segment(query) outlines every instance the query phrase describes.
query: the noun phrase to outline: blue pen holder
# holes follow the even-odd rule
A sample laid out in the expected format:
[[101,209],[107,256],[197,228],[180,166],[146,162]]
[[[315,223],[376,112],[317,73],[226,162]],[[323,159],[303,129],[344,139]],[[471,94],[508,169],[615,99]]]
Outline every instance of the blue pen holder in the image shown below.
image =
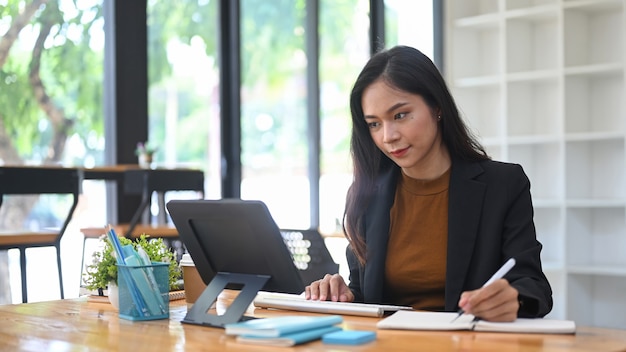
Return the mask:
[[119,310],[119,317],[124,319],[136,321],[149,320],[165,319],[169,318],[169,263],[154,262],[150,265],[131,266],[118,264]]

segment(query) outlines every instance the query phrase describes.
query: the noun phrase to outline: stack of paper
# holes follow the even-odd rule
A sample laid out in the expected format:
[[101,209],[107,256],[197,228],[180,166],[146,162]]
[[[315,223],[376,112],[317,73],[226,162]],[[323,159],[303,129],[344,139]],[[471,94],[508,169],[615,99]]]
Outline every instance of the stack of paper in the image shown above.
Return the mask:
[[273,346],[281,346],[285,347],[292,346],[322,338],[323,335],[343,329],[334,325],[342,323],[342,317],[337,315],[331,315],[329,316],[288,316],[257,319],[231,324],[225,325],[225,333],[228,335],[236,335],[236,342]]

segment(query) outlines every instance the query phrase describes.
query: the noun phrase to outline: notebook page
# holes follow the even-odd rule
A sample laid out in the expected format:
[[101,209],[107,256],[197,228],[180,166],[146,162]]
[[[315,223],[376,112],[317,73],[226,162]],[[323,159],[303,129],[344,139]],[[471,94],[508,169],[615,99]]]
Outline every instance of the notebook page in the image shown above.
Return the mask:
[[377,323],[377,328],[382,329],[419,330],[472,330],[473,323],[473,315],[463,315],[454,321],[458,314],[454,312],[439,312],[417,311],[398,311],[390,316],[383,319]]

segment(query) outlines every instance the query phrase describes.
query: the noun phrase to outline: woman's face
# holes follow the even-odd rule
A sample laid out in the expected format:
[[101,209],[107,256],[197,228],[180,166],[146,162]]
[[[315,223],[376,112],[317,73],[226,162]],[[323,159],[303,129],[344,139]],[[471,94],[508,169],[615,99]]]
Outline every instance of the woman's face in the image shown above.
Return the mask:
[[401,168],[407,176],[419,179],[431,179],[439,176],[448,169],[450,164],[449,157],[441,138],[437,116],[437,112],[432,110],[420,95],[405,92],[392,87],[381,80],[377,80],[364,90],[362,98],[362,106],[365,120],[368,125],[372,139],[378,148]]

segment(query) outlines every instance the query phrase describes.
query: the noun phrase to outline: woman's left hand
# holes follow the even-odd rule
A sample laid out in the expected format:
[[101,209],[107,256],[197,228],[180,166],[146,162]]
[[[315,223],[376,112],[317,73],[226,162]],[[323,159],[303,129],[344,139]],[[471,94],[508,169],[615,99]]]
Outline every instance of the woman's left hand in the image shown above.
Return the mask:
[[506,322],[514,321],[517,317],[519,308],[518,291],[513,287],[509,283],[506,279],[500,279],[490,284],[477,290],[463,292],[459,301],[459,306],[465,313],[473,315],[487,321]]

